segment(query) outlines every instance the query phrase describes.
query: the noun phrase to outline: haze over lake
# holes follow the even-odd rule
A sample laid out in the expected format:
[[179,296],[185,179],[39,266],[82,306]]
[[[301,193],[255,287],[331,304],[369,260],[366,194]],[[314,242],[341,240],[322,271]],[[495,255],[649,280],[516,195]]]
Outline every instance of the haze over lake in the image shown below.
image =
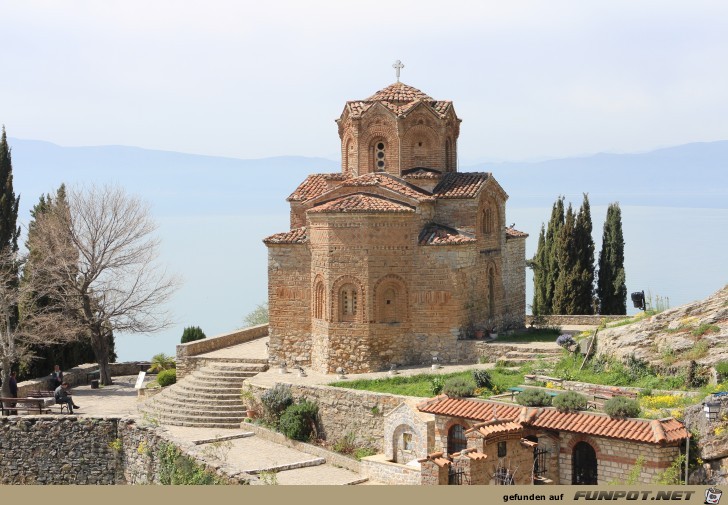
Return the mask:
[[[162,241],[162,259],[171,271],[181,274],[185,282],[170,303],[177,324],[155,335],[117,335],[117,352],[119,361],[148,359],[157,352],[173,353],[184,326],[198,325],[210,336],[242,327],[244,316],[267,298],[267,251],[261,240],[266,236],[289,229],[287,196],[309,173],[340,171],[339,162],[320,158],[287,157],[246,160],[193,155],[116,146],[69,148],[38,141],[11,139],[16,193],[21,195],[20,222],[27,225],[30,210],[42,193],[54,192],[60,184],[116,183],[150,201]],[[625,244],[625,263],[628,291],[643,290],[669,298],[671,307],[705,297],[728,283],[728,141],[684,145],[643,154],[614,154],[530,163],[502,163],[460,167],[459,171],[491,171],[510,196],[505,220],[531,235],[527,240],[527,257],[533,256],[542,222],[548,221],[553,201],[561,193],[578,208],[584,191],[590,194],[596,254],[601,246],[602,225],[609,201],[621,202]],[[532,278],[528,270],[527,303],[532,299]]]

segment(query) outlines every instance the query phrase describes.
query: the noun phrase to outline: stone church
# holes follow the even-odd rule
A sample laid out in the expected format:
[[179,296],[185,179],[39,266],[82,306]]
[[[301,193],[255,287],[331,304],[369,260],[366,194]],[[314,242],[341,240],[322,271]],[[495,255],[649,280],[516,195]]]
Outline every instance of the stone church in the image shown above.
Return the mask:
[[341,146],[341,173],[310,174],[290,196],[290,230],[265,238],[269,256],[270,361],[309,367],[320,372],[331,373],[341,366],[348,374],[382,370],[398,365],[430,363],[435,356],[442,363],[473,362],[476,357],[463,352],[465,340],[480,337],[483,331],[524,326],[525,313],[525,234],[506,226],[506,193],[491,173],[457,172],[457,144],[461,123],[450,100],[435,100],[421,91],[398,81],[363,100],[348,101],[337,123]]

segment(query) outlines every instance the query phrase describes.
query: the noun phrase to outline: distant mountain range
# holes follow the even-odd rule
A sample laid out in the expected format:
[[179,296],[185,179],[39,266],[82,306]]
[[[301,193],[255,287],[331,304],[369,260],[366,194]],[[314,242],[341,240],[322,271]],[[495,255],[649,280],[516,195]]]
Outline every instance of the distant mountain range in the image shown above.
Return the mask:
[[[60,183],[114,182],[153,202],[155,215],[203,215],[239,213],[275,214],[288,211],[285,198],[309,173],[340,171],[339,162],[330,159],[289,156],[255,159],[239,159],[179,153],[121,146],[65,147],[42,141],[11,139],[16,192],[22,193],[22,207],[27,210],[43,193],[54,191]],[[728,140],[689,144],[636,154],[602,154],[529,163],[525,162],[484,163],[460,168],[461,171],[490,171],[510,196],[509,206],[538,207],[551,204],[558,195],[564,195],[576,205],[581,201],[581,192],[588,192],[593,206],[619,200],[621,204],[679,207],[704,207],[725,208],[728,204]]]

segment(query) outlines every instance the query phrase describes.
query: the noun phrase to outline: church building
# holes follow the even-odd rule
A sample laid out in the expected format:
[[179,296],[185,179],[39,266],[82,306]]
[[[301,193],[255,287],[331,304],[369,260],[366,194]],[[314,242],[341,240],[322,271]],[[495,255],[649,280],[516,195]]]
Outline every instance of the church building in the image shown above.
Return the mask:
[[436,100],[421,91],[398,81],[363,100],[348,101],[337,122],[341,146],[341,173],[310,174],[290,196],[290,230],[264,239],[269,255],[269,360],[304,366],[329,374],[340,368],[351,374],[389,369],[392,365],[429,364],[435,356],[441,363],[475,362],[476,357],[464,352],[463,340],[480,337],[483,332],[524,326],[525,314],[525,234],[506,226],[506,193],[491,173],[457,172],[460,121],[450,100]]

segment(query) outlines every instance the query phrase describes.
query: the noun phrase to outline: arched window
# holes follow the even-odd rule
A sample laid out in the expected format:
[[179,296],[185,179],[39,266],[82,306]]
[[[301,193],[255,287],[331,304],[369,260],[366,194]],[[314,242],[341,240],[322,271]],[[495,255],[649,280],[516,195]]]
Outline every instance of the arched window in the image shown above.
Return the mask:
[[344,284],[339,291],[339,313],[341,321],[355,321],[358,307],[358,293],[356,287],[352,284]]
[[319,281],[316,285],[314,291],[314,318],[319,319],[324,319],[325,295],[325,291],[323,283]]
[[465,427],[459,424],[455,424],[448,430],[447,450],[448,454],[453,454],[461,451],[467,448],[467,440],[465,434]]
[[488,235],[492,233],[494,228],[493,221],[493,212],[491,208],[483,209],[482,215],[482,219],[481,226],[482,232],[484,235]]
[[374,164],[373,171],[385,171],[386,165],[386,143],[382,140],[377,140],[373,146],[373,158]]
[[577,485],[594,485],[598,484],[597,471],[597,462],[596,453],[593,447],[589,444],[583,441],[577,443],[574,447],[572,455],[572,484]]

